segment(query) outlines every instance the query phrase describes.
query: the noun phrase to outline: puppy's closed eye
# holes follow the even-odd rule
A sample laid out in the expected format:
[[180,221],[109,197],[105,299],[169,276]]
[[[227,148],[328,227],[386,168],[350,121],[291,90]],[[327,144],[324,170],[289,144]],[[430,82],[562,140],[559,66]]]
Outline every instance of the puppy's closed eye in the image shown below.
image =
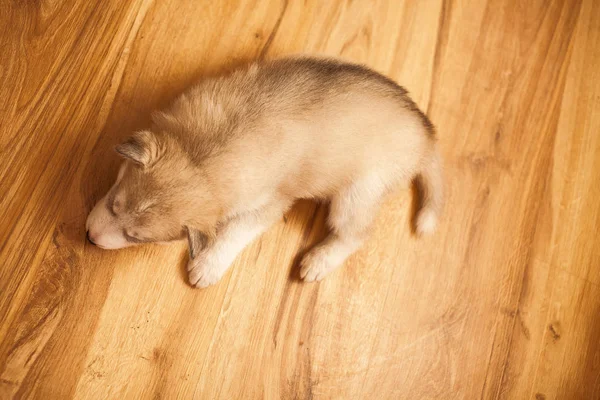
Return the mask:
[[115,199],[111,207],[111,213],[115,216],[118,214],[121,209],[121,202],[117,199]]
[[144,242],[144,240],[138,237],[136,237],[136,233],[134,232],[132,232],[128,233],[127,230],[123,230],[123,236],[125,237],[128,242],[135,243],[140,243]]
[[106,208],[110,214],[114,217],[117,217],[117,215],[122,209],[122,199],[117,197],[115,193],[115,189],[112,189],[108,196],[108,198],[105,204]]

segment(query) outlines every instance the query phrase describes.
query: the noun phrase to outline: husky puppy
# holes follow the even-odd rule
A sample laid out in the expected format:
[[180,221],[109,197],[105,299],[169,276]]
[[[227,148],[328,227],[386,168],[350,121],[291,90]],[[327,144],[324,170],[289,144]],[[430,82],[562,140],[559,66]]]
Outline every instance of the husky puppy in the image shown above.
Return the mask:
[[124,159],[114,185],[89,214],[86,225],[89,241],[104,249],[116,249],[147,242],[163,242],[188,238],[190,257],[188,266],[190,285],[203,288],[218,282],[242,249],[282,217],[298,198],[324,199],[330,201],[329,236],[305,255],[301,262],[300,276],[306,281],[319,281],[343,262],[363,244],[384,195],[401,183],[416,178],[423,196],[415,228],[420,235],[435,231],[443,204],[443,178],[433,125],[409,97],[406,91],[391,80],[365,67],[330,59],[289,58],[253,64],[224,76],[205,79],[185,92],[167,109],[154,114],[151,128],[134,134],[115,149]]

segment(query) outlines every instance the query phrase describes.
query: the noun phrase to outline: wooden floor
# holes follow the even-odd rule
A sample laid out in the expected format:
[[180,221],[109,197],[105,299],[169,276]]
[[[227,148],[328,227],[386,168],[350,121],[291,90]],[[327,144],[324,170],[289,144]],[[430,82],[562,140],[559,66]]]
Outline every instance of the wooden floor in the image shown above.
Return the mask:
[[[0,4],[0,398],[83,399],[193,398],[204,399],[599,399],[600,389],[600,2],[595,0],[447,1],[352,0],[210,1],[97,0],[93,1],[7,0]],[[301,52],[336,55],[372,66],[406,86],[437,126],[448,177],[448,204],[439,232],[430,238],[416,239],[409,228],[414,206],[411,189],[397,192],[384,205],[372,237],[361,251],[319,285],[299,282],[296,256],[324,236],[326,208],[305,201],[243,253],[221,283],[204,291],[190,288],[184,273],[186,245],[153,246],[110,252],[88,245],[83,227],[87,212],[114,181],[119,160],[111,148],[128,134],[147,125],[150,110],[163,105],[194,80],[250,60]]]

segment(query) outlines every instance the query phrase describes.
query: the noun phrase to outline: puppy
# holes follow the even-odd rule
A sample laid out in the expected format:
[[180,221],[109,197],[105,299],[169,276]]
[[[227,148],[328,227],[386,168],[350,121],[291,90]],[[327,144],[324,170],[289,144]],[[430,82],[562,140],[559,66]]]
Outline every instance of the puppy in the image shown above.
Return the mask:
[[435,231],[443,204],[443,183],[441,162],[437,151],[433,125],[408,96],[406,91],[391,80],[365,67],[329,59],[291,58],[253,64],[225,76],[206,79],[183,93],[167,110],[153,114],[151,130],[136,133],[115,149],[124,159],[114,185],[89,214],[86,224],[89,241],[104,249],[116,249],[147,242],[165,242],[186,238],[189,243],[189,281],[194,286],[203,288],[218,282],[241,250],[283,216],[297,198],[316,198],[330,201],[329,236],[302,258],[300,276],[306,281],[319,281],[341,264],[362,245],[384,195],[399,184],[417,177],[424,198],[416,219],[416,233],[425,234]]

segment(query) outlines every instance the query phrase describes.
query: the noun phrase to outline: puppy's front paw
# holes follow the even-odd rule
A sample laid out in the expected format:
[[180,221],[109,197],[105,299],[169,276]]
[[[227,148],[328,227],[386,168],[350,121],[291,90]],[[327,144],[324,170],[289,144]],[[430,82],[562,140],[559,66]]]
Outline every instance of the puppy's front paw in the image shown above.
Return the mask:
[[206,257],[198,257],[195,259],[189,261],[187,267],[189,275],[189,281],[192,286],[199,288],[205,288],[218,282],[222,277],[226,269],[215,263]]
[[320,281],[331,271],[338,266],[334,265],[329,258],[327,252],[322,248],[317,247],[305,255],[302,260],[301,263],[300,277],[307,282]]

